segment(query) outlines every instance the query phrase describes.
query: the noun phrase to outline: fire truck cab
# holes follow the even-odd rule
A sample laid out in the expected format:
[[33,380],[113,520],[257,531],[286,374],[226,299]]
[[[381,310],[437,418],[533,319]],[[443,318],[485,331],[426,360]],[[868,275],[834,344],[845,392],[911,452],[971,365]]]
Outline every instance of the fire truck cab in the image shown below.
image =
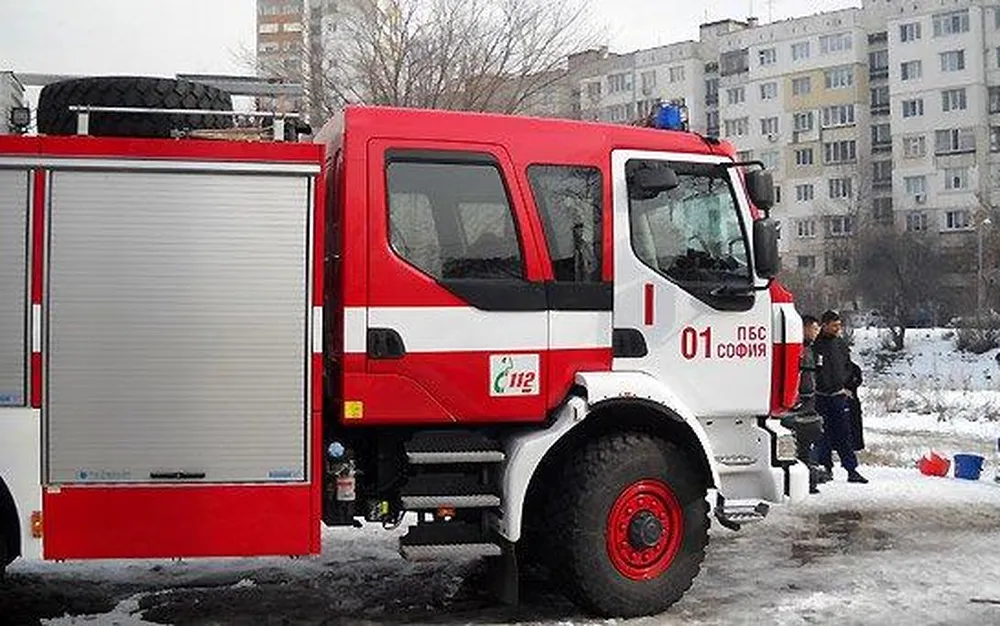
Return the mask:
[[729,529],[764,517],[770,504],[802,499],[809,480],[804,466],[777,458],[774,418],[795,405],[802,329],[790,295],[775,280],[778,261],[770,175],[735,161],[732,145],[681,130],[480,114],[351,106],[336,116],[308,143],[56,133],[0,140],[0,558],[76,559],[318,554],[321,525],[412,524],[399,546],[406,559],[494,556],[513,582],[519,561],[536,561],[557,574],[568,595],[589,611],[610,617],[657,613],[679,599],[699,572],[712,514]]

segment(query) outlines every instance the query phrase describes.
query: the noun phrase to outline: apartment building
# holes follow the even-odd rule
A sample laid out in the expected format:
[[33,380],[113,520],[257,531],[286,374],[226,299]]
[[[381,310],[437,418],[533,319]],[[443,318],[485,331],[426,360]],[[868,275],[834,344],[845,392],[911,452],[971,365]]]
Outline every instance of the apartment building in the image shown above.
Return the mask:
[[[257,0],[257,61],[258,71],[265,77],[280,77],[291,82],[302,83],[305,75],[306,25],[306,8],[304,0]],[[299,98],[278,97],[280,98],[258,98],[259,109],[287,112],[301,112],[305,103]]]
[[605,50],[590,53],[583,59],[577,58],[570,67],[582,67],[579,72],[580,114],[582,119],[624,123],[632,123],[646,116],[661,102],[674,102],[683,104],[688,107],[692,128],[706,133],[706,100],[705,63],[713,54],[700,42],[687,41],[625,54],[609,53]]
[[[983,227],[983,200],[1000,205],[1000,7],[995,0],[865,0],[861,7],[764,24],[731,20],[703,25],[698,42],[684,42],[623,55],[606,54],[606,60],[580,79],[582,117],[626,123],[643,114],[647,99],[683,99],[689,108],[692,130],[732,140],[743,158],[763,161],[774,174],[778,203],[773,213],[782,223],[781,245],[786,267],[807,278],[825,281],[832,289],[831,305],[849,306],[852,299],[846,278],[854,268],[849,239],[862,228],[887,227],[933,235],[951,276],[949,300],[962,310],[975,292],[971,286],[977,230]],[[662,83],[665,68],[684,65],[686,74],[679,83]]]

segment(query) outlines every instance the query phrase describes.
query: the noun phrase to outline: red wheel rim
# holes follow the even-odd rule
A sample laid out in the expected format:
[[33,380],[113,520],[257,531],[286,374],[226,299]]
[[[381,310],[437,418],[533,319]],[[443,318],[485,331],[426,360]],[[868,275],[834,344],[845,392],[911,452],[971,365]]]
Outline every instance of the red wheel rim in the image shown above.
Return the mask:
[[[607,550],[612,563],[620,574],[631,580],[647,580],[655,578],[664,573],[670,566],[680,549],[683,536],[683,511],[671,488],[661,480],[648,479],[635,482],[624,489],[612,506],[608,518],[606,533]],[[652,534],[637,541],[636,533],[643,526],[653,528]],[[654,533],[658,525],[660,533]]]

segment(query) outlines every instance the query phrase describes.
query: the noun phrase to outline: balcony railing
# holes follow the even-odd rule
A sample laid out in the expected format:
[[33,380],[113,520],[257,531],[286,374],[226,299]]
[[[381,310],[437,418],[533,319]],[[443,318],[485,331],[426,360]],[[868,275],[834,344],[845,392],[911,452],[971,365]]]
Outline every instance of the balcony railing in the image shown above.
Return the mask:
[[708,106],[714,106],[718,104],[719,98],[718,94],[707,94],[705,98],[705,104]]
[[890,104],[873,104],[870,109],[871,113],[876,115],[887,114],[891,113]]
[[889,74],[889,67],[883,68],[870,68],[870,79],[875,80],[888,78]]
[[884,43],[888,42],[888,31],[882,31],[880,32],[873,33],[868,36],[868,41],[869,45],[880,43]]
[[872,153],[882,153],[891,151],[892,147],[892,143],[891,140],[886,142],[873,142],[872,147]]

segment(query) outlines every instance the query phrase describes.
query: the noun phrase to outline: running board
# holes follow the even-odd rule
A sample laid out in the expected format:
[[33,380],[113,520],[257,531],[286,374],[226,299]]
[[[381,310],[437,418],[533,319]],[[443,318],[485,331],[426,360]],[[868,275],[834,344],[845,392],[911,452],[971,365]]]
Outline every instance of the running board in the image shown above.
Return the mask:
[[717,499],[715,510],[715,516],[722,526],[735,531],[740,530],[742,524],[763,521],[768,514],[770,507],[766,502],[735,502],[727,504],[724,497],[720,494]]
[[498,496],[490,494],[470,494],[466,495],[405,495],[400,498],[404,509],[415,511],[443,508],[470,509],[475,508],[490,508],[500,506],[501,501]]
[[475,431],[453,430],[422,431],[404,444],[407,460],[412,465],[435,465],[465,463],[475,463],[486,464],[503,462],[505,458],[502,446],[499,442]]
[[450,560],[455,559],[472,559],[493,556],[500,556],[502,552],[500,545],[492,543],[470,543],[468,544],[437,544],[415,545],[401,545],[399,550],[402,557],[409,561]]

